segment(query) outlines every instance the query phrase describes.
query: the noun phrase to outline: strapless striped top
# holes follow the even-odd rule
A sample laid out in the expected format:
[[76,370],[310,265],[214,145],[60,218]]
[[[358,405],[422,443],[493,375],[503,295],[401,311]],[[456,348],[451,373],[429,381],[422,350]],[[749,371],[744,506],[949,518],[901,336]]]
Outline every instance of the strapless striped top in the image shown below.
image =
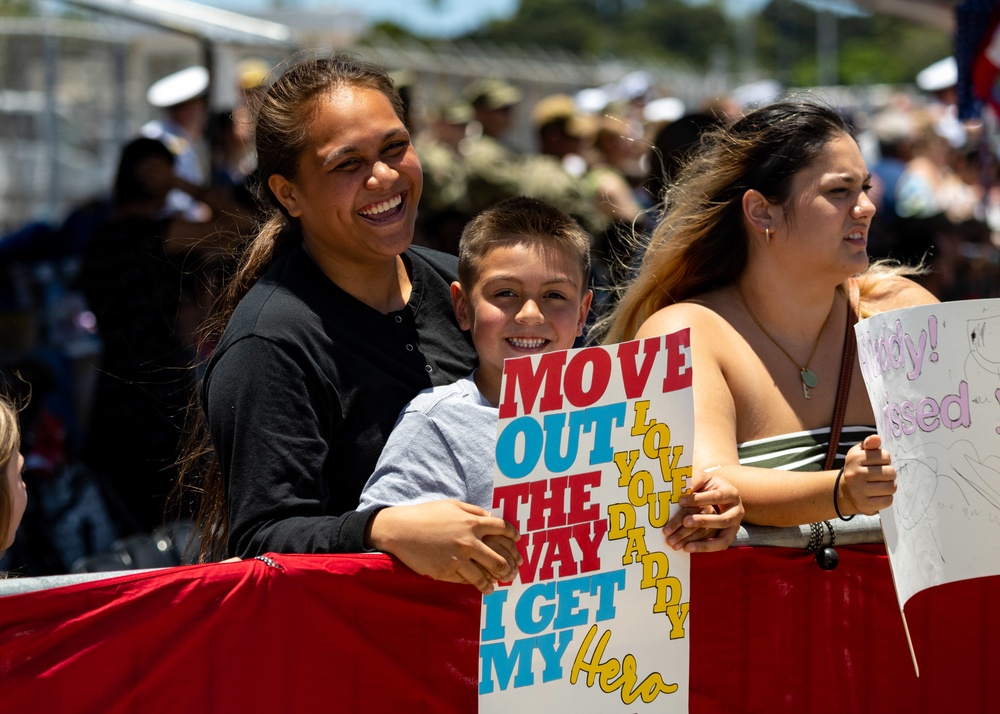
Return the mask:
[[[830,427],[804,431],[749,441],[738,445],[738,456],[741,465],[764,468],[795,471],[818,471],[823,469],[830,438]],[[869,435],[876,433],[876,428],[868,426],[846,426],[842,428],[834,468],[840,468],[850,448],[861,442]]]

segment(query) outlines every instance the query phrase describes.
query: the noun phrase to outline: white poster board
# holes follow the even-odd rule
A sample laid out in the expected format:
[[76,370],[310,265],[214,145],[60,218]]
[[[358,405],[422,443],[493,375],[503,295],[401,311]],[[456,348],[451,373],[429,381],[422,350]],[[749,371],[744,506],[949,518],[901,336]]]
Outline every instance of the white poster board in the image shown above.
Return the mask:
[[897,471],[897,491],[892,505],[880,513],[900,608],[915,594],[929,587],[959,580],[1000,574],[1000,300],[972,300],[906,308],[883,313],[857,323],[856,329],[860,362],[880,435]]
[[668,550],[661,530],[690,479],[693,436],[692,376],[688,330],[669,335],[605,347],[583,348],[506,361],[501,396],[493,513],[515,524],[522,536],[518,546],[525,561],[515,581],[484,597],[480,649],[479,712],[569,711],[578,714],[589,712],[687,712],[689,669],[688,626],[689,554]]

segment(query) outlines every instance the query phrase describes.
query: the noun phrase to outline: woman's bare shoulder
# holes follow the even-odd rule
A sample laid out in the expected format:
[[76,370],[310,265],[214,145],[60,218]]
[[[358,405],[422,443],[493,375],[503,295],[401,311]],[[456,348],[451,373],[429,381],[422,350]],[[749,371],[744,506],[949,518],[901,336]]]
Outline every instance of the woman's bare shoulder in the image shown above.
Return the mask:
[[663,334],[687,327],[702,333],[711,334],[731,328],[728,323],[714,308],[712,293],[682,302],[675,303],[662,308],[648,318],[639,328],[637,338]]
[[914,281],[904,276],[889,274],[863,276],[859,279],[864,307],[868,313],[873,314],[899,308],[936,303],[940,301],[932,293]]

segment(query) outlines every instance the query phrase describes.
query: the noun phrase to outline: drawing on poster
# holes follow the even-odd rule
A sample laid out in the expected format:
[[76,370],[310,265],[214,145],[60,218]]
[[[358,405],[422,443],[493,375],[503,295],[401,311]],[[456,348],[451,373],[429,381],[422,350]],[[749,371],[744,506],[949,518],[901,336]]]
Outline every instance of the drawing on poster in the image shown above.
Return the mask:
[[[1000,316],[988,318],[969,320],[967,331],[969,339],[970,356],[966,363],[966,378],[969,383],[986,385],[984,393],[973,395],[972,402],[978,405],[985,405],[992,408],[1000,406],[1000,381],[989,378],[1000,378]],[[994,422],[996,426],[995,431],[1000,435],[1000,412],[996,412],[997,417]],[[990,395],[989,391],[992,382],[998,386]]]
[[[899,481],[906,484],[906,489],[901,489],[894,502],[897,524],[902,530],[912,531],[921,526],[932,508],[943,508],[950,504],[958,504],[960,512],[968,519],[985,516],[988,508],[1000,511],[1000,494],[995,485],[1000,483],[1000,458],[993,456],[982,459],[971,441],[961,440],[947,448],[939,444],[927,443],[916,450],[916,457],[913,451],[902,452],[899,458],[894,461]],[[934,540],[941,562],[945,559],[933,531],[927,533]],[[939,490],[946,490],[947,494],[939,494]]]
[[963,579],[1000,574],[1000,551],[970,547],[995,537],[1000,521],[1000,370],[1000,300],[979,300],[904,308],[876,315],[857,324],[859,359],[884,447],[890,452],[897,475],[897,490],[893,504],[880,513],[901,606],[917,592],[932,586]]

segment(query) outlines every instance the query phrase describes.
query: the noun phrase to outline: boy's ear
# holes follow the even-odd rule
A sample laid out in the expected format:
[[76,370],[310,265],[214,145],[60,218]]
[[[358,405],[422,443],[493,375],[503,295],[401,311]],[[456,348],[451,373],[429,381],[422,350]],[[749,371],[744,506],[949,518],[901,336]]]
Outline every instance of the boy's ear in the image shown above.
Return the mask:
[[458,281],[453,281],[450,287],[456,321],[461,329],[466,331],[471,329],[470,306],[466,295],[461,285]]
[[762,233],[767,229],[773,229],[772,223],[776,222],[780,217],[781,207],[773,204],[757,190],[749,189],[744,194],[742,200],[743,213],[752,228],[757,232]]
[[593,291],[588,289],[580,304],[576,336],[581,336],[588,317],[593,297]]
[[290,181],[280,174],[272,174],[268,179],[268,186],[277,199],[284,207],[290,216],[296,218],[301,216],[301,210],[298,203],[298,195],[296,189],[295,184]]

